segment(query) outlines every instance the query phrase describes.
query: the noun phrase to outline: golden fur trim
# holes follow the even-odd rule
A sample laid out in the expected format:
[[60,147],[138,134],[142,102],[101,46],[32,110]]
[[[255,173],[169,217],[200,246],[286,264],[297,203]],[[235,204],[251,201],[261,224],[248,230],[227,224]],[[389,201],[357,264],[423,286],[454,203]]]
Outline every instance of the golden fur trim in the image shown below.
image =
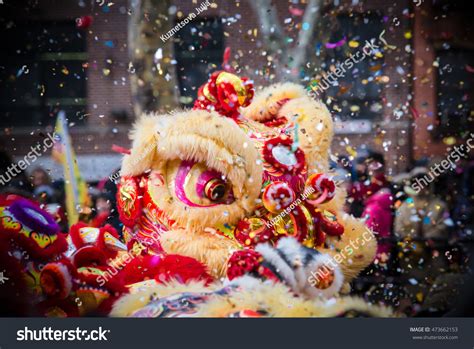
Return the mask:
[[177,281],[172,281],[165,284],[156,284],[134,288],[130,293],[123,296],[115,302],[109,315],[113,317],[127,317],[137,310],[147,305],[151,299],[155,299],[172,295],[173,294],[188,292],[208,292],[218,287],[213,285],[205,286],[203,282],[193,282],[189,284],[183,284]]
[[251,104],[247,107],[241,109],[241,112],[246,118],[257,121],[262,122],[266,121],[274,116],[278,109],[277,102],[283,99],[289,98],[290,99],[301,97],[306,95],[305,90],[301,85],[290,83],[278,83],[262,89],[263,90],[257,92]]
[[160,242],[163,248],[167,253],[174,254],[178,254],[194,258],[206,265],[209,272],[213,277],[218,278],[225,277],[227,270],[227,263],[228,259],[234,251],[238,250],[239,246],[236,242],[211,231],[197,232],[198,231],[179,229],[181,230],[174,230],[162,233],[160,237]]
[[338,316],[342,313],[353,310],[375,317],[392,317],[393,313],[389,308],[370,305],[360,298],[348,297],[333,298],[329,300],[317,299],[309,300],[299,297],[294,296],[285,285],[278,283],[260,283],[255,287],[241,290],[233,292],[231,296],[217,296],[213,297],[206,303],[200,306],[199,311],[194,315],[197,317],[226,317],[233,313],[244,310],[265,311],[269,317],[333,317]]
[[141,174],[149,170],[151,165],[154,163],[156,154],[157,143],[159,135],[158,132],[157,115],[153,114],[147,114],[138,118],[129,136],[132,141],[131,155],[125,155],[122,161],[121,176],[133,176]]
[[[368,304],[363,299],[354,297],[338,297],[327,300],[319,299],[308,300],[294,295],[286,286],[280,283],[264,282],[254,279],[250,282],[245,278],[240,282],[242,287],[228,295],[221,296],[213,295],[206,303],[199,305],[199,309],[192,317],[226,317],[233,313],[244,310],[265,311],[269,317],[331,317],[338,316],[346,312],[353,311],[376,317],[392,317],[396,316],[390,308]],[[134,293],[123,296],[115,303],[110,314],[113,317],[127,317],[148,304],[151,300],[179,293],[188,292],[203,293],[217,290],[223,286],[217,283],[207,287],[197,281],[184,285],[176,281],[170,283],[145,287]]]
[[[319,251],[327,253],[333,256],[340,254],[342,262],[338,263],[341,267],[346,282],[348,283],[359,274],[359,272],[369,265],[375,257],[377,246],[376,238],[371,230],[365,225],[363,221],[348,214],[342,210],[346,199],[347,194],[345,189],[341,187],[337,187],[335,197],[327,203],[320,205],[320,209],[327,210],[336,214],[340,223],[344,225],[344,233],[341,237],[327,238],[330,243],[329,248],[318,248]],[[336,252],[336,249],[343,252]],[[347,291],[347,284],[344,290]]]
[[[346,282],[349,282],[359,274],[359,272],[369,265],[375,257],[377,247],[377,243],[373,232],[360,220],[350,215],[344,213],[338,214],[338,218],[345,228],[344,234],[340,237],[327,237],[330,248],[317,248],[322,252],[324,252],[334,256],[336,262],[340,265]],[[337,254],[340,257],[335,257]]]

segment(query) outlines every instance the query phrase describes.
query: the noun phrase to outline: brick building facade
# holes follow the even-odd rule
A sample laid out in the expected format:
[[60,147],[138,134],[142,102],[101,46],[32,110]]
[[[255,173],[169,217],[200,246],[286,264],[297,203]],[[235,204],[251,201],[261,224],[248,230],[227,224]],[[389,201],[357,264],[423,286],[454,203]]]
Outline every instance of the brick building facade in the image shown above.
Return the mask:
[[[380,101],[382,108],[377,117],[371,120],[343,118],[346,122],[340,125],[333,146],[334,154],[347,154],[349,145],[353,150],[363,143],[384,153],[387,161],[389,175],[405,170],[413,160],[426,155],[443,155],[447,145],[440,139],[435,139],[427,129],[429,124],[436,123],[436,103],[435,69],[426,70],[436,58],[429,48],[433,43],[426,32],[433,29],[432,9],[427,0],[418,7],[411,1],[401,0],[388,4],[383,0],[363,1],[334,1],[330,15],[345,15],[350,17],[358,13],[373,13],[382,18],[386,41],[397,48],[385,53],[382,62],[384,79],[381,85]],[[85,96],[81,99],[82,107],[74,106],[75,125],[70,128],[83,176],[88,180],[96,180],[111,173],[120,163],[120,156],[111,151],[112,144],[128,147],[129,143],[127,135],[134,118],[131,105],[130,78],[127,38],[127,22],[129,18],[130,5],[124,0],[116,0],[111,7],[104,3],[84,0],[72,1],[44,0],[40,2],[5,0],[4,5],[0,5],[3,29],[1,34],[8,37],[9,33],[7,29],[30,25],[35,22],[48,23],[53,26],[60,22],[74,27],[76,19],[82,16],[93,16],[92,24],[80,33],[86,45],[83,54],[78,56],[85,73]],[[239,74],[250,76],[257,86],[266,83],[263,75],[257,73],[265,70],[267,59],[261,53],[257,18],[248,1],[221,0],[197,16],[197,20],[213,18],[220,21],[224,40],[222,47],[230,47],[233,53],[233,63],[237,65]],[[33,144],[42,138],[41,134],[53,128],[55,112],[62,107],[53,97],[47,106],[47,123],[35,124],[21,123],[17,126],[3,125],[0,145],[16,156],[23,156]],[[177,22],[200,6],[200,0],[176,1],[171,10]],[[48,153],[37,162],[52,170],[53,176],[60,176],[59,168],[49,158]],[[289,1],[274,1],[277,6],[281,23],[288,17]],[[2,106],[6,110],[12,101],[2,96]],[[25,75],[15,76],[9,75],[5,78],[20,79]],[[356,123],[356,129],[349,130],[351,121]],[[15,59],[16,52],[7,52],[11,58]],[[412,121],[416,115],[416,127],[412,128]],[[295,17],[296,25],[302,17]],[[22,69],[18,61],[14,67]],[[41,93],[41,86],[33,93]],[[425,83],[422,76],[432,82]]]

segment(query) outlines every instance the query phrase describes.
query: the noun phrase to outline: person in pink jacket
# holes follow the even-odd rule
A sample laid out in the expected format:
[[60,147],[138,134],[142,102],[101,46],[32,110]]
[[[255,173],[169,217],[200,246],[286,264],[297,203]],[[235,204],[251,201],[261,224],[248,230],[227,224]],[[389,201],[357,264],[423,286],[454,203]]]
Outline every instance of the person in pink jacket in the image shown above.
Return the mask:
[[387,262],[389,258],[391,246],[390,242],[383,238],[390,238],[391,236],[393,220],[392,208],[393,200],[392,194],[388,188],[384,188],[367,198],[364,211],[362,217],[366,218],[366,225],[373,230],[378,240],[383,240],[378,242],[378,245],[376,259],[376,263],[383,264]]

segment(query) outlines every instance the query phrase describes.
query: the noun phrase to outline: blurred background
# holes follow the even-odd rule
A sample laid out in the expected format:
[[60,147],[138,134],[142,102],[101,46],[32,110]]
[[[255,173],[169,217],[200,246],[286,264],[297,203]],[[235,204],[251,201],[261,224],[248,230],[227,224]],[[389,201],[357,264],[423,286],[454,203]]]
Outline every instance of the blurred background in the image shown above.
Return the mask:
[[[116,182],[110,178],[120,167],[121,155],[112,149],[129,148],[128,133],[137,115],[153,111],[166,113],[178,107],[191,108],[199,87],[210,73],[221,68],[225,48],[231,49],[229,64],[237,74],[251,78],[257,88],[281,81],[295,81],[312,90],[340,63],[362,49],[367,41],[379,47],[374,54],[357,63],[319,96],[335,116],[336,133],[330,158],[338,179],[348,190],[347,212],[365,218],[378,235],[379,249],[376,261],[354,282],[353,289],[372,301],[388,303],[409,315],[444,315],[452,311],[456,293],[464,282],[473,243],[473,152],[467,149],[451,169],[435,177],[417,194],[409,186],[430,177],[430,168],[445,159],[457,146],[466,145],[473,131],[474,33],[472,18],[474,3],[468,0],[348,0],[219,0],[213,1],[189,0],[2,0],[0,4],[1,51],[0,60],[0,174],[5,173],[13,162],[23,159],[33,146],[53,132],[59,112],[64,111],[79,170],[92,199],[89,210],[81,213],[97,226],[108,222],[121,229],[115,208]],[[0,190],[35,197],[55,213],[66,229],[63,167],[48,150]],[[186,19],[190,22],[181,27],[174,27]]]

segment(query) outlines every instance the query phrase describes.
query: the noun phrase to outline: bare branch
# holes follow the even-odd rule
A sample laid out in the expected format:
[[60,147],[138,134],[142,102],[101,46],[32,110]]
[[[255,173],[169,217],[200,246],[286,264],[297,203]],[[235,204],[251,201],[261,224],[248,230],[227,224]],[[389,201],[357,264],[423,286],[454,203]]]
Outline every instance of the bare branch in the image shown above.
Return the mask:
[[265,39],[267,45],[273,45],[275,42],[279,44],[283,42],[279,42],[284,36],[283,30],[279,22],[276,8],[272,5],[272,0],[249,0],[249,3],[252,7],[258,18],[262,32],[263,41]]
[[[298,39],[295,47],[291,51],[291,55],[293,59],[291,64],[292,70],[297,75],[299,70],[305,59],[308,45],[310,44],[310,41],[313,36],[316,21],[320,18],[321,14],[322,0],[310,0],[306,8],[302,21],[302,27],[298,34]],[[307,26],[306,30],[303,29],[303,25]]]

